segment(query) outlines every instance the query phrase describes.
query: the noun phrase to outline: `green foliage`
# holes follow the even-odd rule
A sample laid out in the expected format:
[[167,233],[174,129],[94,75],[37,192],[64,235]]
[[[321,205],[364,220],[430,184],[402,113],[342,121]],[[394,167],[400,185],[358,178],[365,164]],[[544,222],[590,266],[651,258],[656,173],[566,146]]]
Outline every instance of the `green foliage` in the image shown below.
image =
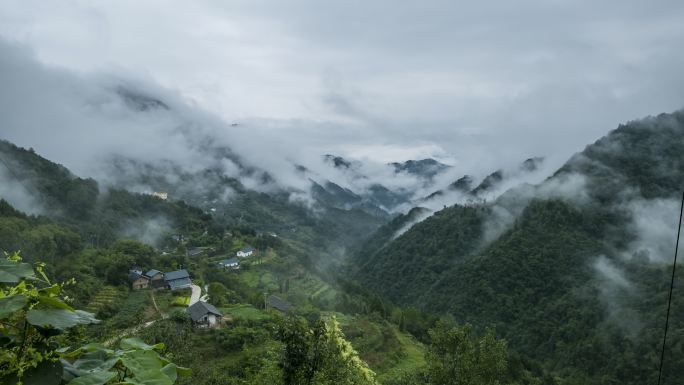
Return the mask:
[[216,306],[222,306],[228,303],[229,300],[228,295],[229,291],[222,283],[218,282],[214,282],[208,285],[208,295],[211,302],[213,304]]
[[94,385],[109,383],[173,385],[179,376],[190,376],[190,370],[176,365],[159,355],[158,351],[164,348],[164,344],[148,345],[138,339],[130,338],[121,340],[120,348],[115,350],[109,349],[97,344],[89,344],[75,351],[63,354],[64,378],[69,384]]
[[[390,300],[404,307],[415,307],[420,313],[450,314],[461,323],[470,322],[480,332],[482,325],[494,325],[521,359],[511,361],[510,371],[533,373],[547,384],[555,381],[543,371],[551,371],[570,384],[634,384],[653,383],[657,375],[658,358],[657,351],[662,338],[663,313],[666,306],[670,266],[645,260],[646,256],[632,252],[644,234],[637,234],[630,209],[644,200],[667,200],[680,198],[684,171],[684,110],[623,125],[572,158],[547,182],[545,188],[557,184],[577,192],[576,200],[561,191],[562,199],[550,199],[547,194],[530,201],[534,189],[524,188],[510,191],[493,203],[469,207],[453,206],[438,213],[415,226],[394,241],[366,246],[354,261],[358,267],[352,274],[363,287],[382,296],[378,307],[385,318]],[[666,347],[665,381],[675,381],[684,375],[684,347],[679,342],[684,332],[684,303],[675,290],[669,333],[675,342]],[[497,223],[496,209],[511,208],[516,220],[492,238],[482,236],[492,223]],[[596,266],[599,255],[614,269],[622,285],[618,285]],[[393,316],[407,330],[411,329],[408,309]],[[410,331],[424,340],[426,335],[421,332],[430,322],[413,322],[420,327]],[[564,185],[574,174],[580,174],[581,186]],[[387,235],[392,229],[386,228],[378,233]]]
[[334,317],[327,323],[322,320],[317,320],[311,327],[303,317],[287,317],[280,325],[278,336],[284,346],[280,364],[282,371],[282,379],[284,384],[331,384],[342,384],[369,385],[376,384],[375,375],[360,358],[349,342],[345,338],[337,322]]
[[427,373],[428,383],[432,385],[495,385],[503,383],[506,377],[507,363],[507,347],[505,341],[497,339],[491,329],[486,331],[484,336],[480,338],[474,337],[471,325],[456,327],[443,323],[439,323],[436,328],[431,330],[430,334],[432,342],[428,350],[426,359],[428,363]]
[[62,284],[51,283],[43,271],[43,265],[39,264],[34,268],[29,264],[21,262],[20,254],[16,253],[0,260],[0,318],[2,322],[0,343],[3,349],[0,355],[0,379],[23,378],[24,374],[35,368],[54,362],[59,356],[53,345],[54,337],[64,330],[77,325],[98,322],[91,313],[75,310],[61,299]]
[[157,351],[163,348],[162,344],[150,346],[137,339],[124,339],[119,350],[110,350],[96,344],[90,344],[74,350],[59,347],[63,332],[76,326],[98,322],[91,313],[74,309],[63,300],[62,293],[64,284],[52,283],[44,273],[42,263],[34,267],[21,261],[21,257],[16,253],[0,261],[0,342],[2,349],[0,356],[0,381],[12,383],[40,384],[44,385],[66,383],[78,385],[96,385],[108,383],[123,383],[134,384],[153,383],[161,385],[174,383],[179,375],[189,376],[189,370],[178,366],[161,357]]

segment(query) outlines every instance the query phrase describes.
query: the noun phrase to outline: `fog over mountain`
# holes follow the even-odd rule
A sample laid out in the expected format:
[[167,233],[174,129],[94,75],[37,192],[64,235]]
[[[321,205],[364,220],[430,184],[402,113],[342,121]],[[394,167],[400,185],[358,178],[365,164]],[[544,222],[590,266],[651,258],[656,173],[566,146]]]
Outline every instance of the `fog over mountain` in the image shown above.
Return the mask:
[[[3,71],[2,112],[2,137],[35,149],[79,173],[94,174],[97,163],[111,153],[147,160],[174,159],[189,169],[207,167],[205,145],[227,148],[251,166],[268,172],[281,186],[305,191],[309,182],[292,170],[300,164],[324,178],[361,193],[370,179],[390,188],[418,189],[420,180],[386,170],[386,163],[432,158],[451,166],[451,174],[414,198],[424,197],[468,174],[480,179],[501,168],[534,156],[545,156],[549,171],[619,122],[682,107],[684,96],[683,55],[680,48],[684,7],[680,2],[660,1],[657,6],[640,2],[558,2],[527,1],[513,5],[461,4],[440,1],[422,4],[334,2],[325,4],[301,0],[285,6],[262,1],[215,2],[207,1],[169,5],[161,2],[95,4],[78,2],[44,4],[33,1],[9,2],[0,8]],[[362,161],[369,179],[349,178],[319,162],[324,153]],[[242,173],[246,185],[265,189],[258,174]],[[232,176],[237,170],[229,161],[219,166]],[[44,133],[60,130],[58,140]]]
[[[388,163],[366,157],[352,158],[318,153],[304,146],[300,148],[296,137],[272,137],[260,135],[257,123],[231,124],[190,102],[177,92],[159,86],[153,80],[125,72],[116,74],[94,73],[84,74],[40,63],[29,48],[0,39],[0,69],[4,87],[0,91],[3,137],[21,145],[34,148],[52,159],[58,160],[78,175],[96,178],[105,185],[124,187],[132,191],[147,192],[172,184],[185,195],[215,188],[219,181],[206,179],[205,170],[212,170],[225,177],[237,180],[246,188],[266,192],[286,191],[292,194],[292,199],[306,203],[311,200],[310,189],[316,185],[347,189],[359,201],[369,201],[386,212],[405,211],[418,204],[437,207],[462,201],[462,196],[447,194],[428,204],[420,199],[444,188],[462,175],[463,165],[446,164],[430,158]],[[495,196],[523,180],[517,172],[505,172],[513,177],[488,190],[487,194]],[[224,186],[223,199],[229,199],[233,192],[230,187]],[[476,182],[486,180],[484,175],[474,177]],[[8,186],[8,195],[15,195]],[[477,166],[468,172],[477,172]]]

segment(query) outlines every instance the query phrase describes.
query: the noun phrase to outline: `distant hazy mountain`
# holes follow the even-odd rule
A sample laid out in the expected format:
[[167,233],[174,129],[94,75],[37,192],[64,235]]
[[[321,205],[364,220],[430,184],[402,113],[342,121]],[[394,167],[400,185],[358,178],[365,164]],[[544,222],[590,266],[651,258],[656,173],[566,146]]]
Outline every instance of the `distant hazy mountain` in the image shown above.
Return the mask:
[[402,163],[395,162],[389,164],[394,167],[396,173],[403,172],[423,178],[430,181],[436,175],[449,169],[451,167],[433,159],[429,158],[428,159],[416,160],[409,160]]

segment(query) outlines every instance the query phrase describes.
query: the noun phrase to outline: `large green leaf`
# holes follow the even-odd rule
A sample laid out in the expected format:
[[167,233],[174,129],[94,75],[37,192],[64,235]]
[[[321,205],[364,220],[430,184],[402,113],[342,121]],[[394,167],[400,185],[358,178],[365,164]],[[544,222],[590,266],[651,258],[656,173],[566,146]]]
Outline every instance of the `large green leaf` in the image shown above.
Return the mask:
[[[163,362],[158,353],[152,350],[137,350],[123,354],[121,360],[124,365],[133,375],[125,380],[131,384],[148,385],[170,385],[174,383],[177,377],[178,373],[174,364],[168,364],[163,367]],[[184,367],[181,372],[185,373]]]
[[126,350],[136,349],[145,350],[160,350],[164,348],[164,344],[160,343],[153,345],[149,345],[145,343],[141,340],[137,338],[126,338],[121,341],[120,344],[121,349]]
[[5,283],[15,283],[19,282],[22,278],[34,278],[34,271],[31,265],[27,263],[16,262],[5,259],[0,259],[0,282]]
[[55,297],[43,296],[38,296],[38,299],[41,304],[60,309],[74,310],[73,308],[63,301]]
[[159,371],[153,370],[154,371],[149,371],[133,378],[126,378],[125,380],[127,384],[136,385],[173,385],[174,381]]
[[26,318],[29,323],[35,326],[46,327],[50,326],[54,328],[63,330],[80,324],[90,324],[100,322],[96,319],[95,319],[93,314],[81,310],[71,311],[67,309],[33,309],[27,312]]
[[25,305],[27,301],[27,297],[22,294],[18,294],[12,296],[0,298],[0,319],[5,318],[20,309]]
[[115,377],[117,373],[106,371],[90,373],[86,375],[78,377],[70,381],[67,385],[102,385],[106,383]]
[[192,369],[185,367],[178,366],[172,363],[168,363],[162,370],[165,374],[165,368],[167,371],[169,366],[172,366],[176,372],[177,376],[185,377],[189,377],[192,373]]
[[172,363],[169,363],[162,368],[161,371],[163,373],[168,377],[174,382],[176,381],[178,376],[187,377],[191,375],[192,371],[190,368],[180,367]]
[[135,351],[127,352],[121,356],[122,363],[137,377],[141,373],[151,370],[155,370],[161,373],[162,363],[160,359],[159,354],[151,350],[137,350]]
[[105,351],[94,351],[83,355],[73,363],[73,367],[77,370],[79,375],[90,372],[105,371],[110,370],[119,361],[119,357],[109,357]]

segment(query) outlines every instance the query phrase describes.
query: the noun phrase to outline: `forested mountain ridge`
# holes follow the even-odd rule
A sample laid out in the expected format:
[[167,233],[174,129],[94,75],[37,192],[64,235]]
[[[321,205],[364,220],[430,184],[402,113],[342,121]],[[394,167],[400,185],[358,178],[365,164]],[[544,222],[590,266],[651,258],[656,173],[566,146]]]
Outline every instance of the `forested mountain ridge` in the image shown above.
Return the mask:
[[116,188],[102,189],[94,179],[83,179],[72,174],[69,170],[38,155],[32,150],[23,149],[5,141],[0,141],[1,174],[4,178],[2,196],[27,212],[49,218],[71,227],[79,233],[84,242],[97,246],[108,246],[121,237],[133,237],[145,240],[149,243],[161,242],[164,235],[170,237],[173,232],[182,233],[201,233],[212,227],[211,217],[198,208],[190,206],[181,201],[165,201],[149,194],[139,194]]
[[[576,155],[552,176],[538,186],[522,186],[511,190],[492,203],[450,207],[417,224],[391,242],[378,248],[368,247],[355,256],[352,276],[364,286],[403,306],[414,306],[431,313],[450,313],[458,320],[480,325],[495,324],[499,333],[509,339],[512,348],[544,362],[547,367],[581,383],[603,383],[613,381],[625,384],[651,383],[657,374],[656,347],[661,338],[671,254],[675,242],[678,201],[684,181],[684,112],[678,111],[624,124]],[[671,382],[683,375],[681,335],[684,331],[684,294],[676,290],[670,327],[674,329],[665,375]]]
[[[0,141],[0,157],[4,162],[0,167],[0,175],[6,182],[0,188],[0,195],[27,212],[46,216],[61,223],[75,226],[84,242],[98,246],[108,246],[120,237],[134,238],[158,246],[170,241],[172,235],[200,238],[204,232],[209,238],[216,237],[226,227],[246,227],[263,231],[270,231],[296,241],[309,253],[328,251],[338,260],[341,256],[333,254],[341,247],[349,247],[366,237],[387,220],[387,213],[370,214],[362,209],[340,207],[322,202],[316,211],[301,203],[291,201],[287,192],[259,192],[245,188],[238,180],[225,176],[218,170],[207,169],[193,174],[174,168],[172,164],[162,165],[142,164],[129,159],[117,159],[111,169],[122,168],[121,175],[128,175],[113,186],[102,185],[94,180],[77,177],[67,169],[40,156],[31,149],[27,150],[5,141]],[[155,191],[167,193],[170,199],[164,200],[150,194]],[[126,187],[139,191],[141,186],[148,186],[145,193],[130,192]],[[312,260],[325,265],[331,261]],[[230,189],[230,198],[222,197]],[[198,244],[212,242],[206,239]]]

